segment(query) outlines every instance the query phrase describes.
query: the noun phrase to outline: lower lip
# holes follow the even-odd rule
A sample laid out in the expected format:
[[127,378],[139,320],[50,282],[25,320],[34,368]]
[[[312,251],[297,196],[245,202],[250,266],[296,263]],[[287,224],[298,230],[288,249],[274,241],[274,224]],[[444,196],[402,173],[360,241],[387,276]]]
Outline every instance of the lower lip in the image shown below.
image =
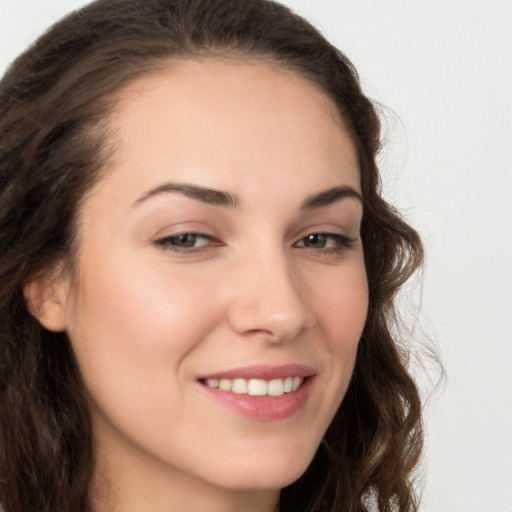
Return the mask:
[[225,391],[202,384],[201,385],[210,396],[239,413],[245,416],[262,420],[277,420],[286,418],[291,416],[300,410],[305,404],[310,394],[314,378],[308,376],[297,390],[278,396],[254,396],[246,394],[239,394],[229,391]]

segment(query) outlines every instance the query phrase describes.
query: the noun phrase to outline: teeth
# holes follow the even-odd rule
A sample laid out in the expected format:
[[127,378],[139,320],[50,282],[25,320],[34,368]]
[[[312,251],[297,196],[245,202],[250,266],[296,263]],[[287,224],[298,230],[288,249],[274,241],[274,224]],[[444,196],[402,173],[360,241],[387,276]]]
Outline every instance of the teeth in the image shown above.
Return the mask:
[[232,380],[226,379],[220,379],[219,385],[219,389],[226,391],[231,391],[232,387]]
[[206,384],[210,387],[215,388],[219,388],[220,381],[217,379],[208,379],[207,381],[206,379]]
[[264,396],[268,394],[268,386],[267,381],[258,379],[252,379],[248,381],[248,394],[252,396]]
[[246,394],[248,391],[248,385],[246,380],[244,379],[235,379],[232,381],[232,385],[231,390],[235,393],[242,394]]
[[284,394],[284,384],[282,379],[275,379],[277,380],[273,380],[268,383],[268,395],[273,396],[280,396]]
[[295,376],[297,377],[288,377],[284,379],[276,379],[269,381],[258,379],[208,379],[204,382],[207,386],[225,391],[231,391],[238,394],[248,394],[252,396],[278,396],[295,391],[304,381],[303,377]]

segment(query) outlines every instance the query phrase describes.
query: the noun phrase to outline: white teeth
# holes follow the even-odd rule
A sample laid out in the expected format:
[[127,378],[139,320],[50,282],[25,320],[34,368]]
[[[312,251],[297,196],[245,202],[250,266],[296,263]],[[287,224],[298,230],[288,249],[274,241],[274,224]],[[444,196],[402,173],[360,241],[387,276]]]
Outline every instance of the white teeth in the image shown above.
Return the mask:
[[248,394],[252,396],[264,396],[268,394],[268,386],[267,381],[258,379],[250,379],[248,382]]
[[300,386],[303,381],[304,380],[300,377],[295,377],[293,378],[292,391],[295,391]]
[[242,394],[246,394],[248,391],[248,384],[246,380],[244,379],[235,379],[232,381],[232,385],[231,390],[235,393]]
[[281,379],[275,379],[277,380],[273,380],[268,383],[268,395],[273,396],[279,396],[283,395],[284,391],[284,387],[283,380]]
[[219,388],[220,381],[217,379],[208,379],[207,378],[206,383],[209,387],[215,388]]
[[220,379],[219,385],[219,389],[220,389],[224,391],[231,391],[232,387],[232,381],[229,379]]
[[209,379],[205,380],[205,384],[210,387],[219,389],[225,391],[230,391],[239,394],[248,394],[252,396],[279,396],[297,390],[304,380],[303,377],[295,376],[297,377],[288,377],[284,379],[275,379],[268,381],[260,379],[244,379],[240,378],[234,379]]

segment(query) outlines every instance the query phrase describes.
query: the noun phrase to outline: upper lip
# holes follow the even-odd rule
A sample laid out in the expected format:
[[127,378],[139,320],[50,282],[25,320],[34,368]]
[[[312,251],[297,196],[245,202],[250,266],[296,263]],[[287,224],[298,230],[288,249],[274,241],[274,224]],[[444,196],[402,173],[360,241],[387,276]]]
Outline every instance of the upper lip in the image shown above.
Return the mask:
[[238,378],[249,379],[258,379],[267,380],[282,379],[290,377],[309,377],[317,373],[315,369],[309,366],[298,364],[287,364],[277,366],[261,365],[257,365],[230,369],[200,376],[197,380],[220,379],[234,379]]

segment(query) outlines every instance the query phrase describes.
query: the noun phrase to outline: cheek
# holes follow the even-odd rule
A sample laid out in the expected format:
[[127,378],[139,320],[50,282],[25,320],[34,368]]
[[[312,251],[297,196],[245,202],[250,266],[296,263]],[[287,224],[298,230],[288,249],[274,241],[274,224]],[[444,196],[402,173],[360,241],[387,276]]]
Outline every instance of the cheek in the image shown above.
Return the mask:
[[336,376],[337,382],[341,388],[346,389],[350,380],[354,366],[359,343],[366,321],[369,299],[366,273],[363,262],[355,262],[351,265],[347,265],[335,276],[326,276],[321,280],[317,278],[315,288],[315,298],[313,302],[317,320],[322,329],[326,345],[326,350],[331,356],[329,360],[330,372]]
[[141,388],[154,385],[159,380],[180,379],[180,363],[205,337],[219,316],[215,301],[205,302],[205,297],[212,297],[212,284],[207,280],[177,272],[172,272],[164,265],[138,265],[129,259],[125,264],[103,260],[98,264],[91,263],[83,269],[83,287],[70,323],[69,334],[87,385],[96,388],[115,386],[126,392],[132,382]]
[[322,324],[326,330],[327,337],[334,346],[341,345],[357,345],[365,324],[368,307],[368,285],[364,265],[356,263],[346,267],[334,278],[326,276],[322,284],[317,280],[314,303],[317,318],[321,319]]

